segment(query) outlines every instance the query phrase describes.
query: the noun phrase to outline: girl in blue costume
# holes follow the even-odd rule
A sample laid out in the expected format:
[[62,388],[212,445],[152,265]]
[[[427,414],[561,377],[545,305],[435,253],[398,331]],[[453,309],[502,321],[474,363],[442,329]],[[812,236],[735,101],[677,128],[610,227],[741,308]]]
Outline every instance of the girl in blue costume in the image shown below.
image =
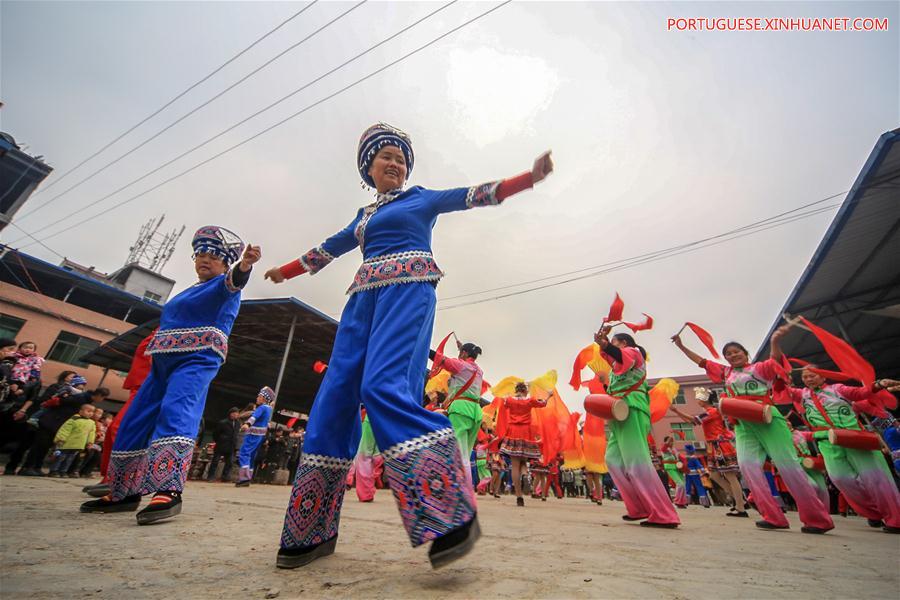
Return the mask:
[[238,456],[240,471],[236,487],[246,487],[250,485],[253,475],[253,468],[254,460],[259,449],[265,440],[270,419],[271,420],[273,411],[272,404],[275,400],[275,391],[265,385],[260,391],[256,400],[257,407],[241,429],[245,434]]
[[473,493],[467,487],[459,448],[448,418],[420,406],[435,313],[436,284],[443,275],[431,254],[431,232],[440,214],[501,203],[506,197],[529,188],[546,177],[554,169],[548,152],[537,158],[531,171],[511,179],[472,187],[436,191],[419,187],[403,188],[415,161],[410,138],[399,129],[380,123],[363,132],[358,149],[358,171],[364,182],[377,190],[376,202],[360,209],[348,226],[294,262],[268,271],[265,276],[277,283],[303,273],[316,273],[339,256],[360,246],[364,259],[347,294],[351,295],[342,313],[328,369],[312,408],[301,460],[286,514],[277,563],[280,568],[296,568],[335,551],[345,479],[360,440],[359,404],[366,408],[378,447],[384,452],[386,474],[413,547],[432,541],[429,558],[435,568],[463,556],[480,536]]
[[108,468],[109,496],[82,504],[81,511],[101,513],[137,510],[143,494],[155,494],[150,504],[137,514],[137,523],[143,525],[171,517],[181,513],[182,500],[181,496],[191,463],[192,454],[209,386],[226,358],[229,335],[240,307],[241,290],[249,280],[252,267],[260,258],[260,247],[249,245],[244,251],[244,243],[232,231],[216,226],[204,226],[195,233],[192,243],[195,268],[199,281],[171,299],[164,305],[159,328],[147,347],[147,353],[153,357],[151,371],[136,395],[118,430]]

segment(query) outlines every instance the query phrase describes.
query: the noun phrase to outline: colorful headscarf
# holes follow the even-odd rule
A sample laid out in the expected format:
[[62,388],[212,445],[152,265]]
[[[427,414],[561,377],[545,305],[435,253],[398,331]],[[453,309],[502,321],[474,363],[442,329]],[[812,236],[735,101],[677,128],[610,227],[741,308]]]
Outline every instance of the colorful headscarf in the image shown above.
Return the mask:
[[267,386],[265,386],[260,390],[259,395],[263,396],[269,404],[275,400],[275,393],[273,389]]
[[219,258],[227,265],[238,261],[243,253],[244,244],[240,238],[230,230],[217,226],[203,226],[195,232],[192,242],[193,257],[201,253],[207,253]]
[[414,157],[410,137],[402,131],[384,123],[377,123],[366,130],[360,138],[358,150],[358,168],[360,176],[367,185],[374,188],[375,183],[368,172],[373,161],[379,150],[386,146],[395,146],[401,149],[405,157],[407,170],[407,180],[413,169]]
[[73,386],[84,385],[88,382],[85,377],[76,374],[69,380],[69,385]]

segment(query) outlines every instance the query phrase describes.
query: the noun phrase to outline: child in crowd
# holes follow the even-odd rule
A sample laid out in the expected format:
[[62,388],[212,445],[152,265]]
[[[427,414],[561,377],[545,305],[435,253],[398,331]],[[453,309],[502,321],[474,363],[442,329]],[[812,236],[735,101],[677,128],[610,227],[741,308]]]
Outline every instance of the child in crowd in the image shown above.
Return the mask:
[[64,374],[72,373],[65,379],[53,385],[58,385],[56,393],[41,403],[40,408],[32,414],[27,422],[36,428],[40,419],[47,409],[58,407],[60,404],[60,400],[72,395],[82,393],[86,385],[87,381],[84,377],[73,372],[66,371]]
[[44,359],[37,355],[37,347],[35,343],[30,341],[19,344],[18,349],[15,355],[16,363],[13,369],[13,379],[21,381],[25,395],[25,400],[32,400],[37,397],[41,387],[41,370],[43,365]]
[[64,423],[57,432],[54,441],[57,445],[59,453],[55,457],[49,473],[49,477],[64,477],[69,468],[80,453],[88,448],[95,441],[96,425],[93,419],[95,408],[91,403],[81,405],[79,412]]

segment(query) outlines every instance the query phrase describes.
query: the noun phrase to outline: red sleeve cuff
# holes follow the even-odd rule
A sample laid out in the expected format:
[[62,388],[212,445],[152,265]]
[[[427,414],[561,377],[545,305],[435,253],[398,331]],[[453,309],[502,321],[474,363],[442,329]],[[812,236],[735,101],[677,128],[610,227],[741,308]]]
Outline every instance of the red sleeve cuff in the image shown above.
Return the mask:
[[279,267],[282,274],[286,279],[290,279],[305,273],[308,272],[301,263],[299,259],[298,259]]
[[525,172],[514,177],[506,179],[500,182],[495,195],[500,202],[508,197],[525,190],[533,188],[533,181],[531,172]]

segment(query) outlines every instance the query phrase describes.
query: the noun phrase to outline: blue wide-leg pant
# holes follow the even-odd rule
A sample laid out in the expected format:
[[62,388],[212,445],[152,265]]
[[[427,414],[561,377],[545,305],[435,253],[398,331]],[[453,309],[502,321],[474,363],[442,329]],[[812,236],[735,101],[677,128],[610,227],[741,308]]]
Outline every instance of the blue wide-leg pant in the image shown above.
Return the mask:
[[110,458],[108,477],[113,500],[120,500],[130,495],[154,493],[158,491],[182,491],[190,468],[192,454],[209,386],[222,364],[222,358],[210,349],[185,353],[158,353],[153,355],[151,372],[140,388],[119,427]]
[[246,434],[238,454],[238,462],[239,466],[242,470],[242,475],[244,475],[244,469],[246,469],[247,479],[251,478],[252,474],[252,469],[255,457],[259,449],[265,440],[265,435]]
[[412,545],[419,546],[469,522],[475,515],[474,493],[468,488],[456,439],[447,416],[425,410],[421,405],[436,303],[435,289],[431,283],[419,282],[385,286],[355,293],[350,297],[342,315],[328,368],[311,410],[302,456],[285,519],[281,542],[283,548],[302,548],[317,545],[337,535],[346,475],[352,464],[361,436],[359,405],[365,406],[375,438],[385,460],[385,471]]

